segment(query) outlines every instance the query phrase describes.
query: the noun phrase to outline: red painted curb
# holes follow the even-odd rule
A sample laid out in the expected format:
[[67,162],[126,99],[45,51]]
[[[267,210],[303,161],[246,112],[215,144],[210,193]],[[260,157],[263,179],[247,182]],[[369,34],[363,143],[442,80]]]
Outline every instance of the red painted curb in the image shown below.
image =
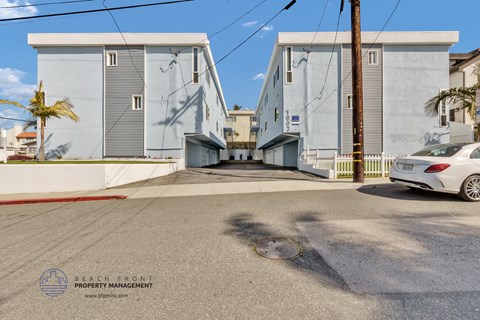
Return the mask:
[[122,195],[111,195],[109,196],[82,196],[74,197],[44,198],[22,199],[4,200],[0,200],[0,205],[14,205],[31,204],[44,203],[67,202],[80,202],[91,201],[114,200],[123,200],[128,198],[128,196]]

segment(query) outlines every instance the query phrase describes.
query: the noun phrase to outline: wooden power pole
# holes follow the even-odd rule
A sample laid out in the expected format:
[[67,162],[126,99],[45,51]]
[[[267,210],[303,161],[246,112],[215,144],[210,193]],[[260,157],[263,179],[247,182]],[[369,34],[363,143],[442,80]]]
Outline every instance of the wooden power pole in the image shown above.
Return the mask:
[[362,67],[362,52],[361,39],[360,16],[360,0],[348,0],[351,2],[352,48],[352,71],[353,111],[352,123],[353,133],[353,182],[364,182],[364,144],[363,121],[363,90]]

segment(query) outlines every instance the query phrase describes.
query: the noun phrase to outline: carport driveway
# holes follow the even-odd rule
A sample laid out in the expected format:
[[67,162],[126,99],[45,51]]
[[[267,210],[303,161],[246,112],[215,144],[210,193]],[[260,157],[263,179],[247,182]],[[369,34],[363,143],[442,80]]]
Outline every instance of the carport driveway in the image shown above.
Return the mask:
[[293,180],[320,181],[325,179],[318,176],[303,172],[293,168],[286,168],[277,166],[262,164],[221,164],[202,168],[188,168],[184,171],[180,171],[170,175],[133,183],[121,187],[140,187],[164,185],[183,184],[201,184],[210,183],[233,182],[275,181],[276,180]]

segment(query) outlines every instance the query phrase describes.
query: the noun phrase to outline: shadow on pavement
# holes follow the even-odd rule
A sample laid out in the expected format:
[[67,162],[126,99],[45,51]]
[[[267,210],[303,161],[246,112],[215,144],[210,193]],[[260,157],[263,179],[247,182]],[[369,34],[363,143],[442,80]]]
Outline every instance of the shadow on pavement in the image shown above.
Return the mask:
[[391,183],[389,184],[378,184],[363,186],[357,189],[358,192],[369,195],[399,200],[429,201],[442,201],[455,202],[462,201],[461,198],[456,195],[452,194],[429,191],[424,190],[420,189],[412,189]]
[[[297,258],[289,260],[277,260],[278,262],[283,263],[288,266],[313,275],[324,285],[337,289],[350,291],[348,287],[343,280],[323,259],[309,244],[307,239],[302,236],[295,227],[295,234],[286,234],[280,231],[275,231],[265,224],[261,222],[257,222],[252,214],[248,213],[239,213],[229,218],[226,222],[229,227],[223,234],[237,238],[245,244],[253,248],[258,241],[266,239],[290,239],[300,244],[303,250],[302,254]],[[296,221],[318,221],[315,213],[295,213],[299,216]],[[260,256],[259,259],[267,259]]]

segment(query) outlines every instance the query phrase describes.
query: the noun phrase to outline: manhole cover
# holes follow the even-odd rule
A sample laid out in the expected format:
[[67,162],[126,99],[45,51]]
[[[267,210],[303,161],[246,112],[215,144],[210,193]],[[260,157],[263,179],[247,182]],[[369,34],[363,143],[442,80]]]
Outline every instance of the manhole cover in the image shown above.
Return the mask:
[[300,255],[302,250],[300,246],[295,242],[291,240],[287,239],[267,239],[261,240],[255,245],[255,250],[260,256],[271,259],[286,260],[292,259]]

